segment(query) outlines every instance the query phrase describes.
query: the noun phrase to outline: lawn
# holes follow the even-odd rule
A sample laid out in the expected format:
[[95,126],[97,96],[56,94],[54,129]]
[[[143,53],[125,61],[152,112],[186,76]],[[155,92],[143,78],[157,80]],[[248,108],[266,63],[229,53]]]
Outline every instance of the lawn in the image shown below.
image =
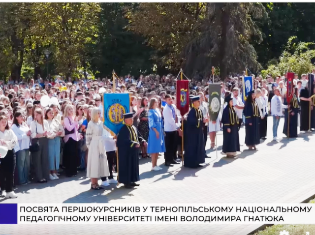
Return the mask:
[[[275,225],[268,227],[263,230],[256,233],[254,234],[257,235],[279,235],[281,231],[285,230],[285,231],[289,232],[289,235],[306,235],[306,234],[308,231],[309,235],[315,235],[315,224],[313,225]],[[315,198],[309,202],[310,203],[315,203]]]

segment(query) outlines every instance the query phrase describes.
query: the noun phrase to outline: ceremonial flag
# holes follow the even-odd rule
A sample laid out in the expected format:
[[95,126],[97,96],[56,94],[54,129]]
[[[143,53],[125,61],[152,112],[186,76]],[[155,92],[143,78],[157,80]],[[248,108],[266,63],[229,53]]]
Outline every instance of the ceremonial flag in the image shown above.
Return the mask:
[[308,74],[308,84],[309,94],[311,97],[314,93],[314,74]]
[[287,102],[289,105],[291,100],[293,97],[294,92],[293,81],[294,77],[294,73],[290,72],[288,72],[287,75],[287,98],[286,96],[287,100]]
[[247,97],[249,92],[253,90],[253,80],[252,76],[245,76],[242,82],[243,84],[242,83],[243,89],[243,101],[246,101],[246,97]]
[[210,120],[212,121],[216,121],[220,111],[221,105],[221,85],[219,84],[209,84],[209,112]]
[[104,108],[104,125],[117,135],[119,131],[123,124],[124,117],[123,116],[124,113],[128,113],[130,108],[129,94],[127,92],[126,94],[122,93],[105,93],[103,94]]
[[176,102],[177,107],[181,114],[182,115],[186,114],[189,110],[189,81],[187,80],[177,80],[176,83]]

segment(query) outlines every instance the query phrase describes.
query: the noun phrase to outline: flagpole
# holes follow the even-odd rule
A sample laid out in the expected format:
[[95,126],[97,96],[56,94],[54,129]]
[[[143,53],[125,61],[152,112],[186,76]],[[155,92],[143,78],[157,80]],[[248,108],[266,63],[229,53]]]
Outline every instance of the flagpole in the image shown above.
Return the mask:
[[117,92],[116,91],[116,87],[115,76],[115,72],[114,69],[112,73],[113,85],[113,93]]
[[[288,103],[288,118],[287,131],[288,129],[287,133],[288,131],[287,135],[288,133],[287,137],[290,138],[290,132],[289,134],[290,126],[289,127],[290,119],[290,103]],[[289,81],[288,78],[289,80],[288,75],[289,70],[287,73],[287,85]],[[287,98],[286,96],[287,101],[289,100],[287,99],[288,95],[288,93],[287,91]],[[287,86],[289,89],[288,85]],[[293,83],[293,80],[292,81]]]
[[[182,116],[182,164],[183,166],[184,158],[184,116]],[[181,82],[183,78],[183,71],[181,68],[180,72]]]
[[[117,187],[119,184],[119,160],[118,147],[116,147],[117,151],[116,149],[116,158],[117,164],[116,162],[117,170],[117,182],[118,180]],[[116,91],[116,87],[115,76],[115,72],[114,69],[112,73],[113,83],[113,93],[117,92]],[[116,140],[117,142],[117,139]]]

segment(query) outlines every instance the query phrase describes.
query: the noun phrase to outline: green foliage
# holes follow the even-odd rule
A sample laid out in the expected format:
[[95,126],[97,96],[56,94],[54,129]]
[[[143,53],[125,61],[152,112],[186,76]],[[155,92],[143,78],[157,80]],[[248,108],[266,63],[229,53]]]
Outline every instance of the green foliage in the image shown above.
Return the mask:
[[154,54],[154,50],[149,46],[145,45],[144,38],[128,30],[127,31],[128,21],[125,17],[126,9],[132,6],[132,5],[124,3],[102,3],[101,6],[100,20],[98,25],[99,31],[99,36],[96,44],[90,46],[89,51],[89,55],[91,58],[91,65],[94,72],[99,76],[109,76],[110,78],[113,69],[120,75],[125,75],[129,73],[137,76],[141,73],[151,73],[153,66],[152,58]]
[[269,65],[267,69],[261,71],[262,76],[265,77],[269,74],[273,76],[273,77],[287,73],[288,71],[292,71],[300,76],[304,73],[310,73],[314,67],[311,60],[315,58],[315,54],[314,43],[296,42],[297,37],[291,37],[288,41],[286,48],[281,55],[277,64],[273,64]]

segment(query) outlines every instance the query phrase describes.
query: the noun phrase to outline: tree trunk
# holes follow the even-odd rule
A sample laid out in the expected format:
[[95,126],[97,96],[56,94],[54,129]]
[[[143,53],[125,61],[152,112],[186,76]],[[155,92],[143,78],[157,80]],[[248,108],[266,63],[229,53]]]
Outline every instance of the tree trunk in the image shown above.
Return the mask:
[[227,38],[227,29],[229,18],[227,17],[229,17],[224,6],[221,9],[221,40],[219,52],[220,56],[220,62],[219,60],[220,66],[220,76],[223,81],[227,76],[227,69],[225,61],[226,50]]
[[21,69],[23,64],[24,54],[24,45],[23,40],[19,39],[16,34],[16,32],[13,32],[11,35],[11,41],[12,51],[15,57],[15,64],[14,64],[12,69],[11,70],[11,77],[13,81],[17,81],[16,80],[20,81],[21,73]]
[[38,67],[38,64],[35,64],[34,73],[34,77],[33,77],[35,80],[39,77],[37,76],[41,74],[41,69],[39,65]]
[[82,63],[83,68],[84,70],[83,69],[84,75],[85,80],[87,80],[87,76],[86,67],[86,63],[85,58],[83,58]]

